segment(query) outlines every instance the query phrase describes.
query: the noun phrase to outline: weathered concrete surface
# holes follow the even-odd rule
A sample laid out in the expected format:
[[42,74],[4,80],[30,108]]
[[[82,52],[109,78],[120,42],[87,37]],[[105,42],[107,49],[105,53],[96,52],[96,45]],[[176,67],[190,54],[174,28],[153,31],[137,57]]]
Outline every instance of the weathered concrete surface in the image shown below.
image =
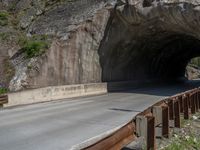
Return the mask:
[[8,104],[4,105],[5,107],[12,106],[28,104],[37,103],[43,102],[50,101],[58,100],[68,98],[85,96],[102,94],[106,94],[107,92],[107,83],[102,83],[94,84],[96,83],[92,84],[86,84],[72,85],[58,86],[54,86],[42,88],[35,89],[22,91],[11,93],[8,94]]

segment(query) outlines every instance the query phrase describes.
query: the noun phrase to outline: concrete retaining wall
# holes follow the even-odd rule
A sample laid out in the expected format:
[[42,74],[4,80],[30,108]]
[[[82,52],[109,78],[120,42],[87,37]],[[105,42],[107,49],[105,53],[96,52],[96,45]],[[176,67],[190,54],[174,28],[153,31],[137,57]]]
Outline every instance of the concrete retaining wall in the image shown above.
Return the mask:
[[92,95],[102,94],[107,93],[107,83],[94,83],[92,84],[86,84],[72,85],[58,86],[54,86],[36,89],[29,90],[12,93],[9,93],[8,96],[8,104],[4,105],[5,107],[19,105],[29,104],[41,102],[56,100],[68,98],[83,96]]

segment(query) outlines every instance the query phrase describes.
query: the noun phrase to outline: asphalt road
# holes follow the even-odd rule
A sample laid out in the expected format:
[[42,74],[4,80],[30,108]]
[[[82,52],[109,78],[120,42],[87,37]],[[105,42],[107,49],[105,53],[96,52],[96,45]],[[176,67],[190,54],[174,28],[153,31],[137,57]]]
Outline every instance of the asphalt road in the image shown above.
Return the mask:
[[89,97],[68,99],[55,102],[42,103],[38,104],[0,110],[0,150],[68,150],[73,146],[100,134],[124,124],[141,111],[163,98],[194,87],[200,85],[196,81],[183,84],[169,85],[156,85],[138,89],[114,93],[110,93],[105,95]]

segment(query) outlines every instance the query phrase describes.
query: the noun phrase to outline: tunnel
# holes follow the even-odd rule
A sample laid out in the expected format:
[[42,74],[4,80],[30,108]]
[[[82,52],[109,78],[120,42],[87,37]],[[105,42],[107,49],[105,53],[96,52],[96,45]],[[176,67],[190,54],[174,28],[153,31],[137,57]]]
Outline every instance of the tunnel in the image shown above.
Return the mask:
[[102,69],[102,81],[108,82],[113,81],[147,80],[174,80],[184,78],[187,64],[192,58],[200,56],[200,10],[198,5],[184,2],[178,3],[166,3],[159,1],[148,1],[148,3],[144,1],[140,6],[127,4],[123,6],[119,6],[112,10],[110,18],[106,29],[104,38],[102,41],[99,49],[100,61]]

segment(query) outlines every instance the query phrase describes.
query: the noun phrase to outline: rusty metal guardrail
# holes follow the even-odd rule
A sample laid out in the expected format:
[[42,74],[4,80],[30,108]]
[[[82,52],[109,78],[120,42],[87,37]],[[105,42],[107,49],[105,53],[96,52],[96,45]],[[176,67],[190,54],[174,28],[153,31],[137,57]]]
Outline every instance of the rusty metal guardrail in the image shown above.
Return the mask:
[[144,111],[140,113],[129,122],[125,125],[119,129],[108,136],[87,147],[81,150],[119,150],[121,149],[133,141],[138,137],[143,137],[145,138],[147,150],[156,150],[156,143],[155,141],[156,137],[162,137],[169,138],[170,128],[174,127],[179,128],[181,127],[180,118],[181,113],[185,119],[189,119],[190,114],[194,114],[200,110],[200,88],[196,88],[173,96],[162,100],[159,102],[148,108]]
[[8,95],[0,95],[0,107],[3,107],[4,104],[8,103]]

